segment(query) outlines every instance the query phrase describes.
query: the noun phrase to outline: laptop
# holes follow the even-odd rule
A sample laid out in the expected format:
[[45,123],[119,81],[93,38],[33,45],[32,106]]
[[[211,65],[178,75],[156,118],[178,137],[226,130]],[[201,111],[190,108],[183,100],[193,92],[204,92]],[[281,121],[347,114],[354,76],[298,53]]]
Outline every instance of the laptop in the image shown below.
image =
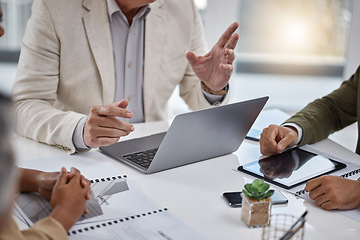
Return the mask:
[[189,164],[196,162],[229,154],[237,150],[244,139],[246,135],[267,101],[268,97],[254,99],[245,101],[188,113],[177,115],[173,121],[167,132],[152,135],[120,142],[107,146],[103,146],[99,148],[103,153],[127,164],[147,174],[153,173]]

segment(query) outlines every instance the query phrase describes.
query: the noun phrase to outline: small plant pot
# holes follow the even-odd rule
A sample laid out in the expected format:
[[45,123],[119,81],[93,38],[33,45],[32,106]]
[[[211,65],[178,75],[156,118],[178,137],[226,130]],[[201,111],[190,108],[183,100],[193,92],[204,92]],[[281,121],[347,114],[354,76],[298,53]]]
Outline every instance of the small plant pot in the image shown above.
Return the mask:
[[270,198],[259,200],[248,198],[243,194],[241,194],[242,198],[242,203],[241,218],[244,223],[250,228],[263,227],[268,225],[269,223],[271,212],[271,206],[272,206]]

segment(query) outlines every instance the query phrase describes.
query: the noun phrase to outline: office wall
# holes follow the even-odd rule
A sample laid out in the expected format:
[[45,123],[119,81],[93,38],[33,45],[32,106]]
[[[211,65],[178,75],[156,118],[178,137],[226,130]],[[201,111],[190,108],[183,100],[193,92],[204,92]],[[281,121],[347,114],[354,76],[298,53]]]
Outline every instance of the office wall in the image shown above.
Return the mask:
[[350,37],[348,50],[347,61],[345,66],[344,75],[344,79],[348,79],[356,70],[360,64],[360,1],[356,0],[355,0],[353,10],[352,21]]
[[0,38],[0,63],[17,63],[19,57],[20,49],[20,43],[23,37],[26,27],[26,23],[31,15],[31,8],[33,0],[6,0],[8,1],[1,0],[1,4],[3,15],[3,20],[1,24],[5,29],[6,33],[3,37]]
[[205,35],[209,50],[217,41],[226,28],[233,22],[237,21],[237,13],[239,9],[241,1],[237,0],[227,0],[223,1],[219,0],[208,0],[206,11],[206,14],[204,15]]

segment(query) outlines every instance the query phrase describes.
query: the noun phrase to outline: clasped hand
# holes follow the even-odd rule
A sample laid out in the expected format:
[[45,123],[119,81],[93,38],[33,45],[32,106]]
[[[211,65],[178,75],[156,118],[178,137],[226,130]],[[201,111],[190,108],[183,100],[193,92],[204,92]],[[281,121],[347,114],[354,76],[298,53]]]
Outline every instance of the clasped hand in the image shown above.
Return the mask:
[[45,172],[29,169],[21,169],[20,191],[25,192],[37,192],[42,196],[49,200],[52,208],[51,216],[60,222],[66,230],[69,230],[73,224],[85,213],[86,215],[89,211],[86,205],[86,201],[90,199],[91,191],[90,187],[91,185],[90,181],[85,178],[76,168],[71,168],[69,174],[66,169],[62,168],[60,173],[58,172]]
[[66,230],[69,230],[73,225],[85,212],[86,215],[89,211],[86,205],[86,201],[90,199],[91,189],[90,190],[91,185],[89,181],[83,177],[77,169],[71,167],[71,172],[68,174],[65,168],[62,168],[59,176],[53,188],[50,203],[53,209],[51,216],[57,220],[64,226]]

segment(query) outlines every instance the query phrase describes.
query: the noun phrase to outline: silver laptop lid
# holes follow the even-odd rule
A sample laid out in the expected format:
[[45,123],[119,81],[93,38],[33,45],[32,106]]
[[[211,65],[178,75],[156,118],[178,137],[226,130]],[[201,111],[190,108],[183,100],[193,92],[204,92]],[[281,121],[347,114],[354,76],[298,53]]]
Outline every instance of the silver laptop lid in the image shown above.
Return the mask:
[[263,97],[246,101],[226,105],[189,113],[183,114],[176,116],[166,135],[161,144],[153,161],[148,169],[147,173],[151,173],[168,169],[199,161],[224,155],[231,153],[237,150],[254,122],[267,101],[269,97]]

